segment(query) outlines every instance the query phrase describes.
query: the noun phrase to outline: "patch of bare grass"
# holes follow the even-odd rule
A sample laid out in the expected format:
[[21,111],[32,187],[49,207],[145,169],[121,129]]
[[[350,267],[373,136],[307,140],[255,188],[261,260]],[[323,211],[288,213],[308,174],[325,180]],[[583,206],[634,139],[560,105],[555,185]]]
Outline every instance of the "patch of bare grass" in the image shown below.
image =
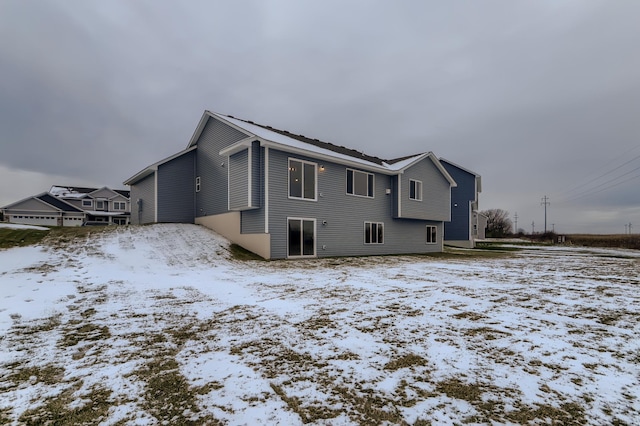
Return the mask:
[[49,332],[57,328],[61,325],[61,315],[57,314],[41,320],[32,321],[24,325],[20,324],[15,325],[15,334],[23,337],[40,333]]
[[145,400],[143,404],[144,408],[162,424],[199,425],[203,424],[212,425],[222,424],[219,420],[208,414],[202,414],[197,402],[197,396],[209,393],[211,390],[219,388],[218,382],[200,387],[191,387],[186,379],[179,371],[179,365],[175,358],[176,351],[167,350],[151,359],[141,368],[135,372],[136,376],[145,382]]
[[466,319],[472,321],[479,321],[487,318],[485,315],[474,312],[467,311],[465,312],[458,313],[452,316],[455,318],[458,319]]
[[[40,382],[49,385],[57,384],[62,378],[64,374],[64,368],[52,364],[41,366],[35,366],[19,368],[20,363],[14,363],[14,364],[3,366],[7,371],[18,370],[11,374],[10,374],[4,378],[5,385],[3,385],[4,390],[16,388],[22,385],[29,384],[29,385]],[[8,385],[8,383],[12,383],[12,385]]]
[[475,336],[479,335],[483,336],[485,340],[494,340],[511,335],[511,333],[491,328],[492,327],[480,327],[476,328],[473,328],[465,330],[464,335],[467,336]]
[[408,354],[396,359],[391,361],[386,364],[383,368],[384,370],[395,371],[404,368],[408,368],[420,366],[425,366],[429,363],[425,359],[415,354]]
[[26,246],[37,244],[46,236],[49,230],[23,229],[0,228],[0,249],[15,247]]
[[96,341],[109,339],[111,336],[108,326],[99,326],[91,323],[87,323],[66,331],[60,343],[61,346],[66,347],[74,346],[83,341]]
[[111,391],[100,386],[95,386],[86,394],[78,396],[77,393],[81,386],[81,382],[71,387],[66,389],[57,396],[46,399],[43,405],[33,409],[25,411],[19,418],[19,423],[29,426],[34,425],[81,425],[98,424],[107,419],[108,412],[112,404],[110,400],[111,395]]

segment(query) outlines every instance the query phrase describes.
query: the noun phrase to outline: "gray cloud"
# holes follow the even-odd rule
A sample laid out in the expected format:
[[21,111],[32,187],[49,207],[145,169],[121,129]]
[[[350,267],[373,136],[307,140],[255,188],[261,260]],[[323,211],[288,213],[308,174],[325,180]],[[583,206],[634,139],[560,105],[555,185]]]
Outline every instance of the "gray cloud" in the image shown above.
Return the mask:
[[[577,191],[571,189],[594,176],[594,170],[640,143],[640,79],[640,57],[637,53],[639,3],[630,1],[451,2],[419,1],[398,2],[366,1],[344,2],[244,1],[240,2],[90,1],[28,1],[8,0],[0,3],[0,175],[15,177],[15,170],[67,178],[67,183],[97,182],[114,187],[145,166],[184,148],[204,109],[227,113],[390,158],[427,150],[472,169],[484,176],[480,208],[501,208],[518,213],[522,223],[542,220],[539,198],[549,194],[558,231],[623,232],[619,222],[640,221],[638,178],[611,188],[598,181]],[[13,201],[3,189],[0,205]]]

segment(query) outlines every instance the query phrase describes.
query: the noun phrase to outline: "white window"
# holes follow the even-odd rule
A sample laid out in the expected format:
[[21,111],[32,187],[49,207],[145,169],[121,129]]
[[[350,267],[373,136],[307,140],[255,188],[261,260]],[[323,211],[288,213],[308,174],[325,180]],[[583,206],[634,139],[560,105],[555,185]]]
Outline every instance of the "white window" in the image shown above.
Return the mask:
[[364,222],[364,244],[384,244],[384,224],[380,222]]
[[96,200],[96,210],[103,210],[105,209],[105,205],[104,201],[100,200]]
[[427,225],[426,228],[427,232],[426,237],[426,244],[436,244],[437,242],[437,227],[435,226]]
[[346,190],[347,194],[373,198],[374,196],[374,176],[373,174],[350,169],[346,169]]
[[421,201],[422,199],[422,182],[418,180],[416,180],[410,179],[409,184],[409,198],[412,200]]
[[288,257],[310,257],[315,256],[315,251],[316,247],[315,242],[315,231],[316,223],[315,219],[295,218],[288,218],[287,222],[288,230]]
[[93,205],[93,201],[90,199],[83,199],[82,202],[82,207],[92,207]]
[[293,159],[289,159],[289,198],[303,199],[308,200],[316,200],[317,164],[301,160]]
[[122,211],[126,210],[126,203],[124,202],[113,201],[113,209],[116,210],[120,210]]
[[200,192],[201,188],[201,177],[199,176],[195,178],[195,190],[196,192]]

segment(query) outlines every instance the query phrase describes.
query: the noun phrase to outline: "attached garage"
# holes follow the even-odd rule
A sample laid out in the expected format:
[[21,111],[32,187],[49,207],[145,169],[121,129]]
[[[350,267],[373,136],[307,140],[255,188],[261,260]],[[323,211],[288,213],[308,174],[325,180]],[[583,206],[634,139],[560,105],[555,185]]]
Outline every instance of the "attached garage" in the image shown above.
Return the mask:
[[80,226],[84,223],[85,215],[84,211],[48,193],[44,193],[17,202],[3,208],[4,217],[11,223],[41,226]]

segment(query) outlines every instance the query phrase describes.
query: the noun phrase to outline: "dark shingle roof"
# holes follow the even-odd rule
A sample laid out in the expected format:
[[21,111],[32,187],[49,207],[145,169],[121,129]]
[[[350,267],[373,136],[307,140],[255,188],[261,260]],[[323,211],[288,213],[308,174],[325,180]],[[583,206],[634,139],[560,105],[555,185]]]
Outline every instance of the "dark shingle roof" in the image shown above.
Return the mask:
[[36,197],[42,201],[55,207],[63,211],[70,212],[82,212],[84,211],[71,205],[63,201],[52,195],[47,193]]
[[311,138],[301,135],[291,133],[285,130],[281,130],[268,126],[256,123],[252,121],[242,119],[229,115],[228,117],[261,127],[268,130],[272,131],[299,141],[305,143],[334,152],[367,161],[380,165],[387,161],[378,157],[368,155],[356,150]]
[[55,185],[55,187],[56,187],[68,190],[71,193],[82,193],[87,194],[96,190],[96,188],[76,187]]
[[[53,188],[57,188],[69,191],[70,194],[76,193],[77,194],[89,194],[100,189],[101,188],[96,188],[78,187],[68,186],[54,185]],[[115,192],[127,198],[130,198],[130,190],[111,189]],[[55,195],[64,197],[67,194],[61,193],[63,194],[57,194]]]

